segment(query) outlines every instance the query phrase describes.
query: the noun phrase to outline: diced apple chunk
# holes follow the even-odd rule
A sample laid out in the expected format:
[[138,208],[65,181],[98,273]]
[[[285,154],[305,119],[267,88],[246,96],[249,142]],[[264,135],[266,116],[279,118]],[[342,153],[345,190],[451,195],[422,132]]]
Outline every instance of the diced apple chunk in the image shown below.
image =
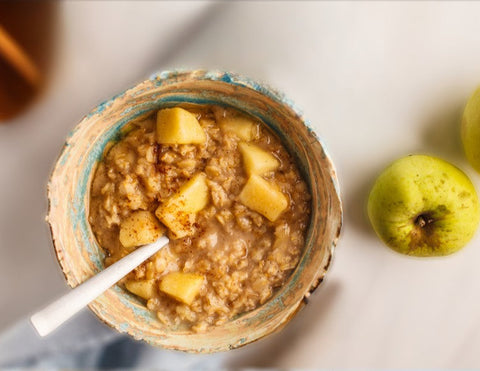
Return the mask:
[[173,195],[157,208],[156,215],[169,229],[173,234],[175,238],[181,238],[193,233],[193,225],[196,219],[196,213],[201,210],[208,204],[209,196],[208,187],[206,181],[206,175],[200,172],[180,187],[179,191]]
[[173,272],[164,276],[159,287],[161,291],[181,302],[190,305],[198,294],[203,284],[204,278],[202,275],[191,273]]
[[154,279],[155,275],[155,269],[153,261],[149,261],[146,265],[145,276],[147,280]]
[[161,144],[200,144],[206,142],[206,135],[195,116],[186,110],[178,107],[163,109],[157,112],[157,121],[156,128],[157,142]]
[[250,141],[256,138],[258,134],[259,129],[257,124],[253,121],[247,117],[243,116],[228,116],[222,118],[219,120],[221,129],[227,132],[233,133],[239,138],[244,141]]
[[254,144],[242,142],[239,144],[239,148],[242,155],[245,170],[248,175],[254,174],[261,175],[268,172],[276,170],[280,166],[280,162],[270,153],[264,150],[258,146]]
[[155,294],[155,280],[151,279],[147,280],[141,280],[137,281],[135,280],[127,281],[125,284],[126,289],[132,293],[146,300],[152,298]]
[[274,185],[257,175],[252,174],[239,195],[239,199],[244,205],[261,214],[271,221],[275,221],[288,206],[288,201],[285,195]]
[[151,212],[142,210],[134,212],[120,224],[119,240],[122,245],[127,248],[143,245],[155,242],[158,238],[164,234],[165,229]]

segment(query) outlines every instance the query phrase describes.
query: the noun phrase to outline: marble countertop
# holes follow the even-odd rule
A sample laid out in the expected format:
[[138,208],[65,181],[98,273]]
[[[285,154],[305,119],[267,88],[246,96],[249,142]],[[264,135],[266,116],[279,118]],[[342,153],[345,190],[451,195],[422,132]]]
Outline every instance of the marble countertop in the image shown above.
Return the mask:
[[62,2],[56,4],[47,89],[26,112],[0,127],[0,293],[0,331],[67,290],[54,256],[46,224],[46,180],[67,134],[90,108],[155,72],[171,68],[216,68],[234,71],[268,83],[284,92],[301,107],[327,146],[338,171],[345,211],[344,226],[330,274],[309,303],[283,331],[246,347],[222,355],[225,365],[321,368],[480,368],[480,232],[461,252],[445,258],[419,259],[399,255],[384,246],[374,234],[365,215],[365,201],[376,175],[393,160],[410,153],[428,153],[444,158],[466,171],[480,192],[480,174],[475,173],[464,157],[459,138],[459,120],[465,100],[480,83],[480,3],[470,2],[163,2]]

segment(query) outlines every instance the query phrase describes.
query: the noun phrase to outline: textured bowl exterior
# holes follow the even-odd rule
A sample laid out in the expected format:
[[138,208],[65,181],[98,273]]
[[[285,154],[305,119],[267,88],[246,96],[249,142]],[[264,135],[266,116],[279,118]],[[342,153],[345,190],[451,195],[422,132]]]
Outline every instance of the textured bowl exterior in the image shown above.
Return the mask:
[[218,71],[168,71],[153,75],[149,79],[98,106],[85,117],[70,134],[56,163],[48,187],[49,211],[47,216],[57,257],[69,285],[74,287],[103,269],[104,255],[95,238],[88,222],[90,187],[97,163],[102,157],[103,151],[108,142],[119,138],[123,126],[133,119],[149,114],[153,110],[182,103],[215,104],[234,107],[259,118],[279,136],[290,153],[295,157],[312,193],[312,218],[307,234],[305,249],[298,265],[284,286],[280,288],[268,302],[254,310],[241,315],[222,325],[200,334],[187,331],[174,331],[161,324],[151,312],[134,296],[116,285],[108,290],[89,305],[90,309],[103,321],[114,328],[156,346],[192,352],[216,352],[235,348],[254,341],[283,327],[303,305],[304,301],[323,279],[329,267],[342,224],[342,210],[336,174],[332,162],[315,134],[307,125],[298,109],[281,94],[270,88],[235,74]]

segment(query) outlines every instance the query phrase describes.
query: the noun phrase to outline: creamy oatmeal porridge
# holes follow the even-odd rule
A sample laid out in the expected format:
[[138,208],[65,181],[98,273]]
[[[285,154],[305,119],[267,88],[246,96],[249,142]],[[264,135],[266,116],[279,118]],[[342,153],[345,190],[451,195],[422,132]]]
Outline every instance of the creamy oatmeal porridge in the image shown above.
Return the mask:
[[261,123],[230,108],[192,105],[161,110],[140,121],[131,123],[123,138],[110,146],[99,164],[92,183],[89,221],[100,245],[106,253],[105,263],[109,265],[126,255],[140,245],[152,242],[165,233],[171,240],[168,245],[122,280],[125,288],[145,301],[147,307],[156,313],[161,322],[173,327],[186,327],[196,331],[203,331],[213,325],[219,325],[239,314],[253,309],[267,301],[275,289],[283,284],[299,261],[310,216],[310,197],[308,189],[293,160],[276,137]]

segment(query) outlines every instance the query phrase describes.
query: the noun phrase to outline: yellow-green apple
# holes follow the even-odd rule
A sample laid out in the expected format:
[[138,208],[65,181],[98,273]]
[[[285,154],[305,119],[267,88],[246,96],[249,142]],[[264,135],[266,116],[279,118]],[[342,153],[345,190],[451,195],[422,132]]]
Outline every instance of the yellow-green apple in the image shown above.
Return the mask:
[[461,134],[464,150],[467,158],[471,165],[480,173],[480,88],[478,88],[469,99],[464,110],[462,121]]
[[371,191],[368,202],[368,215],[376,233],[389,247],[403,254],[418,256],[438,256],[451,254],[462,248],[474,235],[480,220],[480,210],[478,197],[474,187],[470,180],[460,169],[445,161],[431,156],[421,155],[411,155],[396,161],[383,171],[376,181]]

